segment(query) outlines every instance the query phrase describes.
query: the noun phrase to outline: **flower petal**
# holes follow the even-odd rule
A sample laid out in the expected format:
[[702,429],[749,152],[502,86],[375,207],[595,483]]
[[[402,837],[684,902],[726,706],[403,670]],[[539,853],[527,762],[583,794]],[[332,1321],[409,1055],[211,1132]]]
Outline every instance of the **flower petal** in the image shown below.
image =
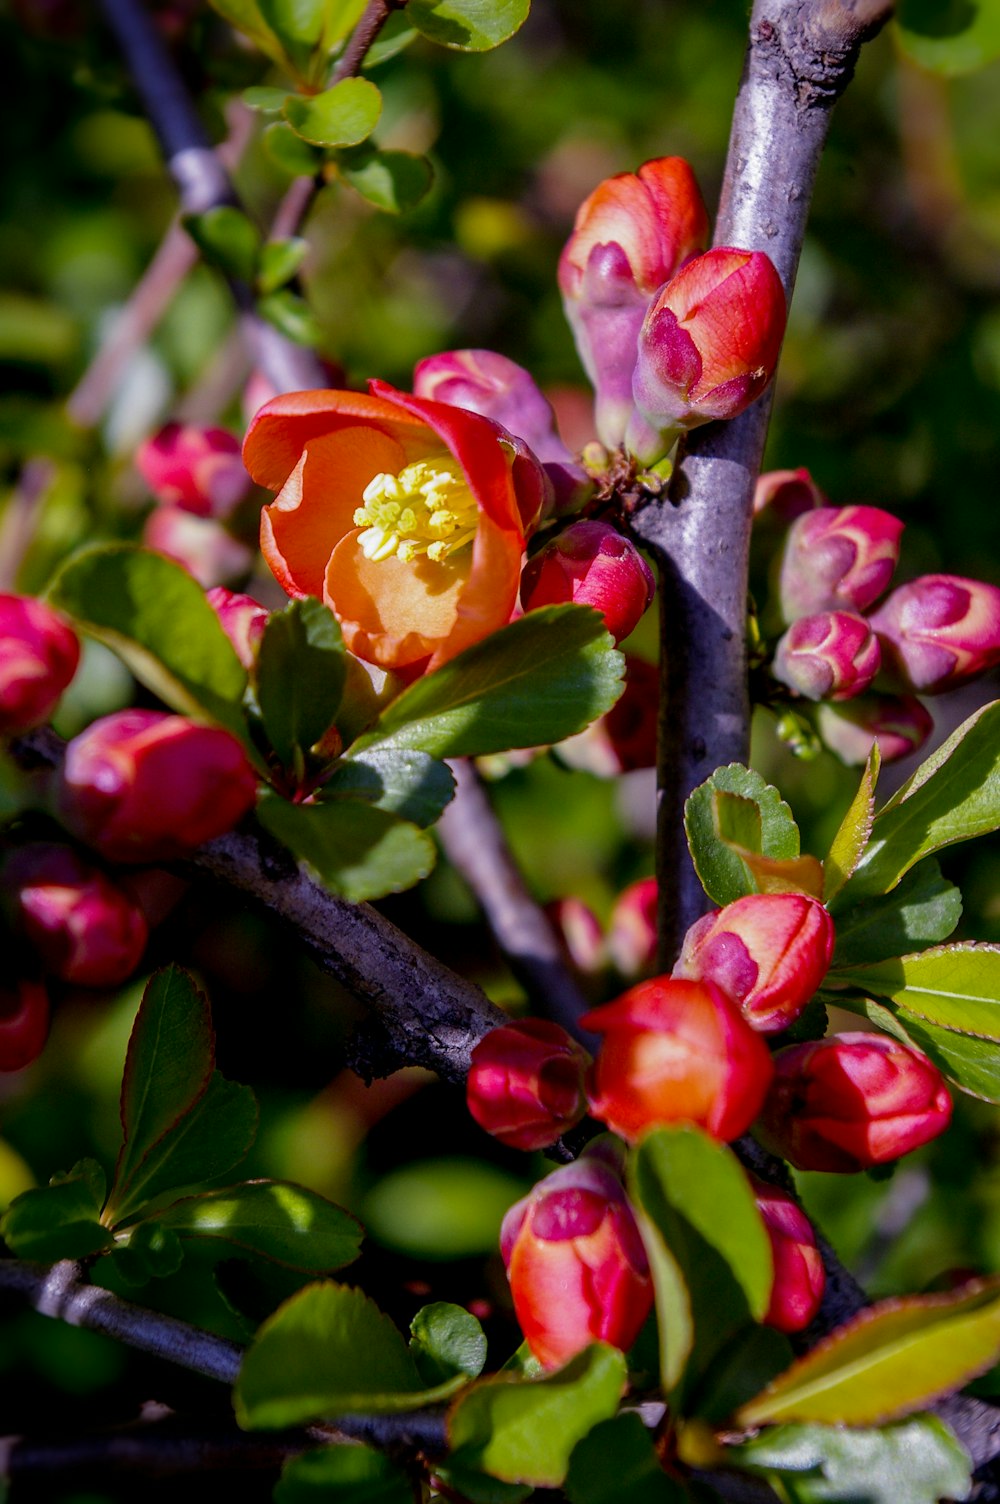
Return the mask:
[[343,538],[334,551],[326,571],[325,598],[338,617],[348,649],[364,660],[397,669],[425,661],[454,630],[459,600],[468,579],[472,556],[436,563],[426,557],[405,562],[394,555],[377,561],[368,559],[358,545],[356,531]]
[[342,427],[363,425],[367,429],[394,437],[405,448],[405,464],[426,452],[428,435],[420,416],[378,396],[342,390],[324,389],[282,395],[265,404],[252,420],[245,439],[243,453],[244,464],[256,483],[272,490],[279,490],[298,463],[303,449],[318,437],[328,435]]

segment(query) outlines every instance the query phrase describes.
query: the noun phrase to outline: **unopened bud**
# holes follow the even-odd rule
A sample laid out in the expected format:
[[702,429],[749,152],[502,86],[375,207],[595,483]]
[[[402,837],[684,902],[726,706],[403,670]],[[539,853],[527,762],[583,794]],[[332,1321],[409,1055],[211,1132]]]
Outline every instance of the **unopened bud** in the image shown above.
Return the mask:
[[887,589],[898,561],[903,522],[880,508],[860,505],[843,507],[822,506],[799,517],[790,527],[783,553],[779,585],[781,609],[786,622],[832,608],[862,613]]
[[73,677],[79,661],[80,648],[76,636],[60,616],[44,603],[32,598],[0,593],[0,734],[26,730],[46,720]]
[[268,611],[249,595],[233,592],[220,585],[207,591],[206,597],[216,614],[242,665],[249,670],[254,666],[257,648],[268,618]]
[[550,1174],[508,1212],[503,1222],[500,1240],[517,1317],[531,1352],[547,1368],[558,1367],[594,1341],[602,1341],[625,1350],[633,1344],[652,1306],[653,1293],[646,1253],[620,1179],[607,1165],[585,1154],[580,1160]]
[[143,541],[147,547],[163,554],[186,569],[206,590],[230,581],[238,580],[250,571],[254,557],[252,551],[213,519],[197,516],[175,507],[161,506],[152,512],[144,524]]
[[602,613],[607,628],[617,643],[631,634],[655,594],[655,580],[651,570],[633,544],[607,523],[586,519],[572,523],[530,560],[521,575],[521,601],[524,611],[555,604],[572,603],[591,606]]
[[750,1177],[757,1205],[770,1241],[774,1266],[774,1280],[769,1308],[763,1319],[765,1324],[785,1333],[792,1333],[804,1329],[818,1313],[825,1288],[826,1277],[814,1230],[806,1215],[791,1197],[779,1189]]
[[775,1058],[775,1075],[756,1130],[764,1146],[799,1169],[849,1173],[890,1162],[938,1136],[949,1124],[953,1104],[939,1071],[923,1054],[885,1035],[859,1032],[841,1034],[782,1050]]
[[560,753],[570,765],[602,777],[609,777],[656,766],[659,693],[659,672],[657,666],[635,656],[626,654],[625,687],[616,704],[585,731],[561,744]]
[[545,905],[545,912],[553,924],[566,956],[573,967],[584,975],[592,975],[600,971],[605,964],[605,938],[598,918],[584,901],[574,896],[567,896]]
[[674,976],[715,983],[739,1006],[744,1018],[758,1031],[769,1033],[789,1027],[815,992],[829,968],[835,939],[833,922],[823,904],[802,893],[748,895],[697,921],[686,934]]
[[68,744],[57,791],[57,813],[73,834],[111,861],[144,863],[169,860],[188,855],[205,842],[230,830],[255,803],[255,776],[238,741],[226,730],[199,725],[183,717],[152,710],[125,710],[100,719]]
[[694,1122],[718,1139],[728,1141],[742,1133],[757,1115],[772,1074],[770,1056],[761,1036],[743,1018],[737,1006],[712,982],[696,982],[661,976],[636,985],[613,1002],[583,1015],[582,1027],[606,1035],[596,1060],[591,1085],[591,1112],[615,1132],[634,1142],[649,1126],[685,1120]]
[[894,669],[907,687],[925,695],[946,691],[986,672],[1000,662],[1000,589],[983,582],[946,575],[926,575],[896,589],[870,619],[881,640],[886,667]]
[[0,983],[0,1072],[12,1072],[22,1069],[36,1059],[43,1049],[47,1037],[49,1021],[49,1000],[45,986],[39,981],[26,978],[4,978]]
[[168,424],[141,445],[136,454],[137,468],[158,502],[204,517],[227,518],[248,494],[252,483],[242,461],[240,443],[233,435],[222,428],[175,424]]
[[657,927],[658,885],[655,877],[646,877],[632,884],[621,893],[615,903],[608,928],[607,947],[613,963],[619,973],[626,978],[637,977],[653,969],[656,963],[658,939]]
[[528,1150],[549,1146],[583,1117],[587,1108],[583,1080],[591,1062],[589,1054],[556,1023],[533,1018],[490,1030],[473,1049],[467,1084],[467,1105],[477,1124],[510,1147]]
[[848,765],[863,765],[868,759],[873,743],[878,742],[882,762],[887,763],[915,753],[926,741],[934,726],[931,715],[918,699],[910,695],[869,695],[840,705],[824,704],[819,706],[816,715],[817,730],[824,743]]
[[795,620],[777,644],[772,669],[775,678],[802,696],[814,700],[847,700],[864,692],[874,680],[882,661],[879,641],[864,618],[846,611],[826,611]]
[[755,486],[753,505],[755,526],[759,520],[770,519],[787,525],[805,513],[827,505],[827,499],[806,468],[767,471],[760,475]]

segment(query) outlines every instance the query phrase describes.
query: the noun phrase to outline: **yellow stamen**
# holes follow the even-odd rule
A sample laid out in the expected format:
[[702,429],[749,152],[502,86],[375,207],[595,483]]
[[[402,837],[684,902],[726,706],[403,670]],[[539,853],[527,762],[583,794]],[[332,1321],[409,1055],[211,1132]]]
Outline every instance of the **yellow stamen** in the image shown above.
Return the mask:
[[424,554],[434,562],[441,562],[473,541],[478,523],[478,507],[458,462],[448,454],[429,460],[417,461],[405,467],[398,475],[383,473],[376,475],[363,491],[364,504],[354,512],[354,524],[361,529],[357,540],[367,558],[376,561],[395,555],[406,563]]

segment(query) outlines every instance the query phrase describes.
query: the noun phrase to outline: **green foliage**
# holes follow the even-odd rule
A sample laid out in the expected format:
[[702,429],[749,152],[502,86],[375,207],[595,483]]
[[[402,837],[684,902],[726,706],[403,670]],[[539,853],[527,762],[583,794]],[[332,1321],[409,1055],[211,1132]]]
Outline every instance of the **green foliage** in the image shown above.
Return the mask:
[[[266,152],[275,163],[291,176],[314,176],[323,165],[324,157],[322,152],[308,143],[297,134],[286,121],[277,121],[267,127],[262,138]],[[282,109],[287,95],[282,90]]]
[[[322,331],[314,313],[307,301],[286,286],[259,298],[257,305],[258,312],[291,341],[311,348],[318,347],[323,341]],[[297,167],[292,171],[301,172],[303,168]]]
[[445,1384],[457,1377],[476,1378],[484,1368],[487,1352],[486,1338],[476,1317],[462,1307],[445,1302],[438,1302],[421,1308],[411,1323],[410,1350],[422,1379],[429,1388]]
[[901,956],[865,967],[844,970],[838,974],[844,982],[869,995],[893,1001],[908,1015],[954,1031],[996,1041],[1000,1040],[1000,948],[971,942],[941,946],[918,954]]
[[865,900],[842,910],[835,904],[836,941],[831,976],[844,968],[881,961],[945,939],[952,933],[962,914],[962,898],[958,888],[943,878],[939,865],[932,859],[926,859],[908,873],[889,894]]
[[747,855],[760,856],[781,863],[795,863],[801,848],[798,828],[788,806],[777,791],[757,773],[737,763],[718,769],[692,793],[685,806],[685,826],[695,868],[705,889],[716,903],[722,906],[746,895],[764,890],[747,859]]
[[390,150],[382,151],[362,147],[339,157],[338,164],[341,177],[363,197],[380,209],[396,214],[403,213],[415,207],[425,198],[433,183],[433,168],[426,157],[410,152]]
[[526,20],[529,12],[530,0],[411,0],[406,9],[409,20],[428,39],[444,46],[465,51],[482,51],[492,49],[510,38]]
[[83,1160],[65,1174],[54,1176],[48,1186],[29,1190],[16,1197],[0,1221],[0,1234],[16,1256],[43,1261],[64,1258],[80,1258],[100,1252],[112,1243],[112,1236],[99,1220],[105,1193],[105,1179],[102,1169],[94,1160]]
[[257,652],[253,681],[265,733],[281,765],[302,774],[309,751],[332,725],[343,695],[347,669],[346,656],[339,626],[329,607],[314,598],[292,601],[285,610],[269,615]]
[[333,1497],[341,1504],[413,1504],[413,1488],[405,1471],[387,1456],[362,1445],[338,1445],[307,1452],[292,1458],[286,1463],[273,1494],[275,1504],[328,1504]]
[[324,887],[353,902],[365,901],[412,886],[432,870],[435,858],[434,842],[423,831],[381,808],[348,800],[294,805],[266,791],[258,802],[259,821],[301,861]]
[[284,105],[285,118],[297,134],[311,144],[330,148],[354,146],[367,139],[377,124],[383,107],[380,90],[368,79],[350,78],[341,81],[322,93],[312,96],[289,96]]
[[901,0],[897,13],[897,35],[904,51],[920,66],[949,77],[980,70],[1000,58],[1000,14],[993,0]]
[[325,1272],[342,1267],[356,1259],[362,1236],[361,1224],[351,1214],[305,1187],[279,1181],[254,1180],[184,1198],[154,1214],[149,1222],[178,1234],[180,1238],[219,1241],[279,1264],[309,1273]]
[[183,220],[186,229],[208,263],[216,267],[229,277],[249,283],[253,281],[256,275],[261,248],[261,233],[244,212],[230,205],[220,205],[201,213],[186,215]]
[[876,740],[872,746],[858,789],[834,838],[824,862],[824,897],[829,905],[852,875],[862,858],[870,836],[874,819],[875,791],[881,763],[879,745]]
[[262,246],[257,269],[257,285],[262,294],[270,294],[282,287],[298,273],[308,252],[308,243],[304,238],[295,236],[281,240],[270,241]]
[[661,1466],[650,1435],[639,1416],[634,1412],[621,1414],[596,1426],[574,1449],[565,1482],[565,1491],[571,1504],[617,1504],[625,1498],[629,1504],[682,1504],[689,1497],[682,1484],[667,1476]]
[[323,801],[359,800],[423,827],[432,824],[453,797],[455,785],[453,776],[447,765],[423,752],[376,748],[351,754],[337,765],[319,793]]

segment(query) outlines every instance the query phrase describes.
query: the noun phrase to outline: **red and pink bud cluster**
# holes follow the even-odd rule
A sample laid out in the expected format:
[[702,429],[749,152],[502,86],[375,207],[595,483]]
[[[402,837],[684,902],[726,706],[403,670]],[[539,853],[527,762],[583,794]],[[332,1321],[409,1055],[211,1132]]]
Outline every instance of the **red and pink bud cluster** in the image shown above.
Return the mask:
[[0,1072],[13,1072],[24,1068],[37,1058],[44,1046],[48,1031],[50,1009],[47,991],[43,983],[35,978],[22,978],[0,980]]
[[807,1326],[818,1313],[825,1289],[826,1277],[814,1230],[805,1214],[792,1198],[778,1188],[750,1177],[756,1203],[770,1241],[774,1268],[774,1279],[769,1307],[763,1319],[765,1324],[785,1333],[798,1332]]
[[158,504],[145,523],[143,543],[181,564],[206,588],[239,578],[248,572],[254,559],[251,551],[226,525],[253,487],[242,460],[240,442],[222,428],[170,422],[140,446],[135,457],[136,465]]
[[257,650],[268,616],[268,611],[249,595],[231,591],[221,586],[207,590],[206,597],[215,612],[241,663],[248,671],[253,667]]
[[38,599],[2,593],[0,597],[0,734],[17,733],[39,725],[47,719],[74,675],[79,662],[80,648],[75,634],[58,614]]
[[631,634],[652,600],[656,584],[651,570],[633,544],[609,524],[596,520],[581,520],[571,523],[528,562],[521,575],[521,606],[526,612],[543,606],[570,603],[590,606],[601,612],[606,626],[617,644]]
[[472,1117],[489,1133],[511,1147],[532,1151],[553,1144],[563,1133],[580,1121],[586,1112],[585,1077],[592,1058],[559,1024],[533,1018],[491,1030],[473,1049],[467,1084],[467,1103]]

